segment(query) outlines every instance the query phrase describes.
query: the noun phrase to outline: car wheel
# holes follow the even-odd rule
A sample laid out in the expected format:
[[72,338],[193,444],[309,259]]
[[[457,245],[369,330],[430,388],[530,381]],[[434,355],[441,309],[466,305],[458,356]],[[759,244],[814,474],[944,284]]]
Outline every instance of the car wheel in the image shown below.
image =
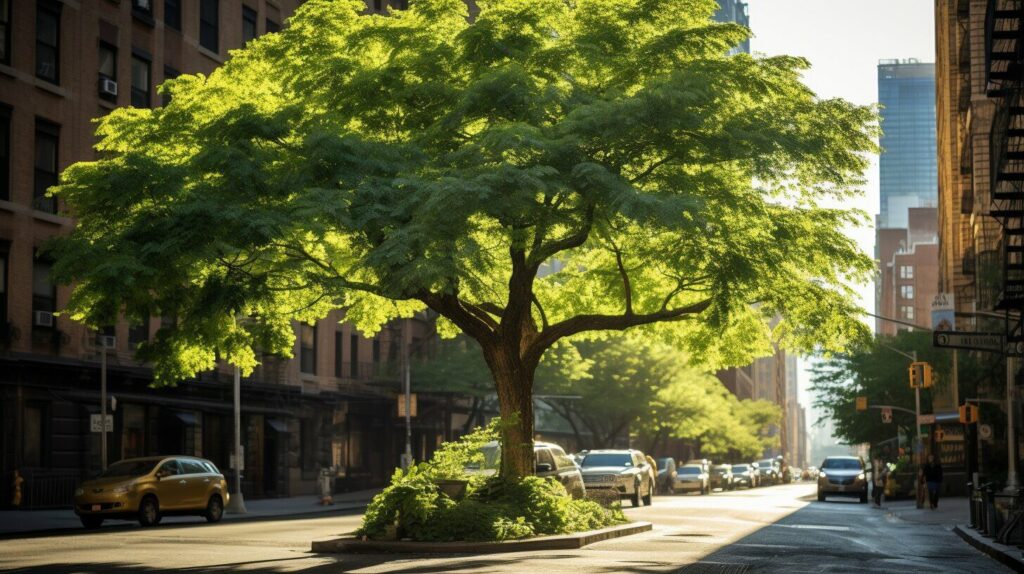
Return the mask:
[[99,528],[102,524],[104,520],[102,517],[93,515],[81,515],[80,518],[82,524],[84,528],[89,529],[95,529]]
[[146,527],[158,525],[161,519],[158,502],[155,496],[147,495],[140,503],[138,513],[138,520],[141,526]]
[[213,495],[208,502],[204,516],[209,523],[217,523],[222,519],[224,511],[223,501],[219,495]]
[[647,493],[642,499],[643,504],[648,506],[652,505],[654,485],[650,483],[648,487]]
[[639,483],[634,485],[634,491],[631,496],[630,500],[631,500],[632,507],[637,507],[641,506],[640,485]]
[[817,497],[818,501],[821,502],[825,502],[825,494],[819,491]]

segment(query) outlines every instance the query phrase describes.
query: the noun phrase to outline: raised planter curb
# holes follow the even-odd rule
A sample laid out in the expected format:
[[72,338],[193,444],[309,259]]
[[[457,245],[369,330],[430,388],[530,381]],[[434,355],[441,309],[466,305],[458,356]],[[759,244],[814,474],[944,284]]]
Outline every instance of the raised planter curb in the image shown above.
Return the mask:
[[485,554],[545,550],[576,549],[601,541],[640,533],[652,530],[652,524],[648,522],[635,522],[597,530],[567,535],[547,536],[521,540],[498,542],[431,542],[359,540],[353,537],[349,537],[312,542],[312,551],[316,553],[396,553],[449,554]]
[[954,532],[970,545],[1016,572],[1024,572],[1024,560],[1020,549],[1003,545],[987,538],[966,525],[960,524],[953,528]]

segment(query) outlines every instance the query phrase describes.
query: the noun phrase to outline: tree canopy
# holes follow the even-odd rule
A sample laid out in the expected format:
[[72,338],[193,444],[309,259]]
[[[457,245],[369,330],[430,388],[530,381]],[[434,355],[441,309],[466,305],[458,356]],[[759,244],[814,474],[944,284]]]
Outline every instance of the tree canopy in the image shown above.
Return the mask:
[[[842,229],[868,221],[862,212],[825,207],[827,200],[857,195],[878,128],[874,109],[818,97],[800,81],[808,62],[800,58],[727,55],[750,32],[741,26],[712,22],[715,0],[483,0],[472,24],[463,0],[414,0],[407,11],[365,16],[362,0],[310,0],[299,7],[283,31],[254,39],[211,75],[184,75],[161,86],[172,101],[159,109],[117,109],[98,122],[98,160],[68,167],[57,190],[79,220],[74,231],[54,244],[57,278],[76,285],[67,311],[92,326],[157,314],[179,319],[140,350],[162,384],[188,377],[225,359],[249,371],[256,363],[254,348],[289,354],[293,341],[292,321],[314,321],[338,306],[365,332],[429,306],[444,318],[449,335],[461,330],[480,343],[505,415],[522,412],[523,427],[507,431],[502,473],[519,476],[532,469],[530,396],[534,372],[545,351],[562,338],[585,333],[658,325],[648,333],[673,343],[707,365],[738,364],[767,351],[770,337],[790,348],[840,350],[866,333],[846,280],[866,280],[874,266]],[[768,318],[783,318],[771,333]]]

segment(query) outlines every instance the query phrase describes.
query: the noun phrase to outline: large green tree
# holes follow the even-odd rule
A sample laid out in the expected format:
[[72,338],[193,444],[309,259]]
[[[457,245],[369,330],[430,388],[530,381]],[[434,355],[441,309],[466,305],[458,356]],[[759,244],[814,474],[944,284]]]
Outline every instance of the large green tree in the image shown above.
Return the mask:
[[[546,350],[565,336],[644,327],[710,364],[740,363],[765,350],[772,335],[787,347],[841,349],[864,333],[844,279],[866,279],[873,264],[842,231],[867,220],[863,213],[824,206],[857,193],[877,129],[875,110],[836,99],[820,99],[800,81],[808,62],[799,58],[726,54],[750,33],[741,26],[712,22],[715,0],[483,0],[472,24],[463,0],[412,0],[409,10],[367,17],[362,0],[311,0],[300,7],[282,32],[255,39],[211,75],[185,75],[162,86],[171,104],[157,109],[118,109],[102,119],[97,130],[99,159],[66,169],[59,191],[79,219],[75,231],[56,244],[56,276],[76,285],[69,307],[71,316],[93,325],[108,324],[118,316],[175,315],[179,320],[142,350],[161,382],[183,379],[224,359],[251,370],[256,348],[288,353],[293,341],[291,321],[314,321],[340,305],[365,332],[429,306],[446,320],[449,334],[460,330],[480,343],[504,416],[519,413],[519,425],[505,427],[501,473],[512,478],[532,473],[532,393],[535,370]],[[768,318],[784,317],[772,334]]]

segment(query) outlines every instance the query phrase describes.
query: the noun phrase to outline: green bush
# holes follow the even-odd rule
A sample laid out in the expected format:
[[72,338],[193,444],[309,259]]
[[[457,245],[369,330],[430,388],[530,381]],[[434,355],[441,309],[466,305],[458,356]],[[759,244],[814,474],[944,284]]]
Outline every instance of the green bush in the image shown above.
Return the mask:
[[[609,509],[589,500],[573,500],[557,480],[532,476],[513,483],[499,478],[465,474],[464,467],[482,457],[481,447],[497,437],[499,424],[495,419],[487,428],[479,429],[457,441],[444,444],[430,462],[419,464],[405,472],[397,469],[389,485],[375,497],[367,509],[357,535],[378,539],[389,536],[391,527],[397,536],[420,541],[499,541],[590,530],[625,522],[625,517],[617,506]],[[468,480],[467,493],[461,501],[452,500],[439,491],[436,480]]]

